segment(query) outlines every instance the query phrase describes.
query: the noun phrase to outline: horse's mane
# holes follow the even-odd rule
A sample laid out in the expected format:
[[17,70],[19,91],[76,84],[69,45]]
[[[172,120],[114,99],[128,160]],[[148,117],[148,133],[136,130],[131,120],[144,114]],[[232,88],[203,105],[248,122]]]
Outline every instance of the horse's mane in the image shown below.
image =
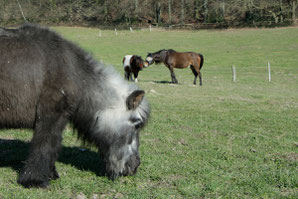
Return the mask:
[[160,50],[156,52],[152,53],[153,54],[159,54],[163,51],[166,51],[166,49],[161,49],[163,50]]
[[176,51],[172,49],[168,49],[167,52],[176,52]]

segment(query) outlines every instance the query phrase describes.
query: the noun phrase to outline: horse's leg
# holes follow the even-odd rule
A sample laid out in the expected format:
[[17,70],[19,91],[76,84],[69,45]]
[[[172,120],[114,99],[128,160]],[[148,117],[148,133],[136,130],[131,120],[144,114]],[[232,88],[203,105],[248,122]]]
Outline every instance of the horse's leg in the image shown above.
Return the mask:
[[202,76],[200,71],[199,74],[200,86],[202,86]]
[[58,153],[61,145],[62,136],[62,132],[65,127],[67,123],[67,119],[60,113],[53,112],[54,108],[53,106],[45,108],[39,108],[37,116],[37,120],[35,126],[35,131],[31,143],[30,153],[25,165],[23,169],[18,178],[18,183],[22,184],[25,187],[45,187],[49,185],[49,179],[55,179],[59,177],[55,167],[55,162],[58,157]]
[[[196,85],[196,81],[198,74],[198,73],[195,69],[193,65],[190,66],[190,67],[195,77],[194,80],[193,84]],[[201,83],[201,78],[200,81]]]
[[173,67],[172,67],[169,65],[166,66],[169,68],[171,75],[172,83],[174,84],[178,84],[178,82],[175,75]]

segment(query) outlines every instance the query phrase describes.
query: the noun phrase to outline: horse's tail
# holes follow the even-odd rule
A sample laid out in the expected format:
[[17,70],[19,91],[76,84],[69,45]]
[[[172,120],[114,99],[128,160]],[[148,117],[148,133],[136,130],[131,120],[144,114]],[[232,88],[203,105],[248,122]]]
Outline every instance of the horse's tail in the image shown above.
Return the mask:
[[204,62],[204,58],[202,54],[199,54],[200,58],[201,58],[200,67],[199,69],[201,70],[202,67]]

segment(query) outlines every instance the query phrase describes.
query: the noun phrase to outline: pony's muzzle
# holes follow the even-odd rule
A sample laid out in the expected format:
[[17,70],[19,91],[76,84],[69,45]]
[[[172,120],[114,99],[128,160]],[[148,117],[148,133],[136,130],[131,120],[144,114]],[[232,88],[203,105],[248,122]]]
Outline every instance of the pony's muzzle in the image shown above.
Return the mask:
[[145,61],[144,64],[144,68],[145,68],[149,66],[149,62],[147,61]]
[[123,174],[124,176],[131,175],[135,175],[140,164],[140,157],[137,155],[132,155],[129,159],[125,164],[125,170]]

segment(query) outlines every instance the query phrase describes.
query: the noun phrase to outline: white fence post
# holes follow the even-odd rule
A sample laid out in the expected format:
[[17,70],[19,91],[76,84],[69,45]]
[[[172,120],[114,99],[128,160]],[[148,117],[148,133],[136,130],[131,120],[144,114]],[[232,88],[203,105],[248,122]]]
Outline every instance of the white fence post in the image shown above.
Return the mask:
[[270,83],[271,81],[271,73],[270,62],[268,60],[268,79]]
[[130,27],[130,30],[133,34],[133,30],[132,27]]
[[117,29],[115,27],[115,35],[118,35]]
[[102,37],[102,33],[100,29],[99,32],[98,36],[101,37]]
[[234,83],[236,80],[236,69],[234,65],[232,67],[233,81]]
[[150,33],[152,31],[152,27],[153,26],[149,25]]

